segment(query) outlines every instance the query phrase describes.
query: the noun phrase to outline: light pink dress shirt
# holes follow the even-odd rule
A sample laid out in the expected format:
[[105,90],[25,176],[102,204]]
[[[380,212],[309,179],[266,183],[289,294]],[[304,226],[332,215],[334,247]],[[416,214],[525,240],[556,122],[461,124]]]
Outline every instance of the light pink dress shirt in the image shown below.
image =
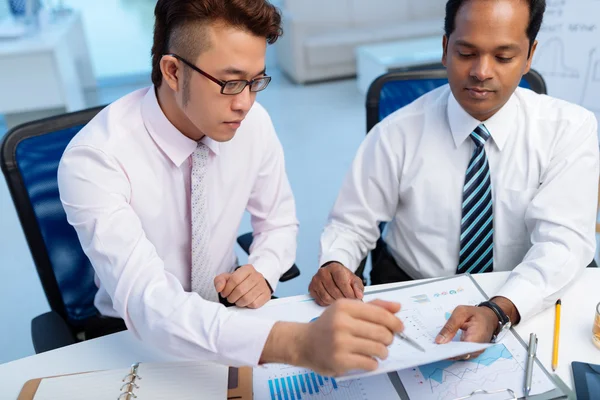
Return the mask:
[[[191,174],[191,156],[198,143],[183,135],[167,120],[157,101],[154,86],[133,92],[107,107],[74,137],[64,153],[58,172],[60,194],[69,222],[76,230],[84,251],[94,267],[99,290],[94,303],[103,315],[123,318],[128,328],[141,339],[173,354],[193,359],[207,359],[234,365],[257,364],[273,322],[240,315],[190,292],[191,256],[190,178]],[[256,102],[233,139],[225,143],[218,143],[206,137],[201,140],[211,149],[208,170],[208,197],[211,269],[205,272],[213,277],[236,268],[234,245],[243,213],[249,211],[255,236],[249,260],[275,290],[279,277],[295,262],[297,226],[294,200],[285,170],[283,152],[270,119],[263,107]]]

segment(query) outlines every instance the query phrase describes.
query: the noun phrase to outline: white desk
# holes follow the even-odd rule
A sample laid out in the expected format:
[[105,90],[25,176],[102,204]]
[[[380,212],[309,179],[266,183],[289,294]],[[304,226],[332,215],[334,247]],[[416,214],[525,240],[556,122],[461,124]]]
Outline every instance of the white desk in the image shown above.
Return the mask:
[[[0,399],[16,399],[23,384],[28,380],[33,378],[86,371],[115,368],[127,368],[135,361],[175,361],[176,359],[153,349],[136,340],[129,332],[126,331],[0,365]],[[600,269],[588,269],[582,278],[575,283],[563,297],[559,368],[557,372],[568,385],[573,386],[570,367],[571,361],[582,361],[600,364],[600,351],[591,343],[591,332],[595,308],[600,298],[597,294],[600,286]],[[546,368],[551,372],[551,356],[553,336],[554,308],[545,311],[531,320],[519,325],[516,329],[522,338],[527,338],[530,332],[536,332],[539,339],[537,356]],[[509,273],[494,273],[475,276],[477,281],[488,294],[492,295],[505,280]],[[407,283],[402,283],[372,287],[368,287],[366,291],[383,288],[401,286]],[[276,304],[287,299],[273,300],[268,304]]]
[[74,10],[72,13],[59,17],[33,34],[16,39],[0,40],[0,106],[0,114],[20,113],[50,109],[65,108],[68,113],[85,108],[83,88],[96,86],[80,14]]
[[442,54],[442,36],[438,36],[410,39],[392,42],[370,45],[360,46],[356,48],[357,70],[357,84],[361,93],[366,94],[371,83],[378,77],[394,69],[398,69],[430,64],[441,62]]

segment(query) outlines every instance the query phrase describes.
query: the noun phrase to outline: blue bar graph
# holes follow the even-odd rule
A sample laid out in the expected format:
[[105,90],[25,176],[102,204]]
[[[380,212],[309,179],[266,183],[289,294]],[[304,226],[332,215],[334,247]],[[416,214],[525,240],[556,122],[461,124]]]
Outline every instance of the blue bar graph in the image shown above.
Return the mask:
[[308,392],[307,391],[304,381],[303,377],[302,375],[298,375],[298,378],[300,382],[303,394],[304,393]]
[[284,377],[273,378],[268,381],[271,398],[271,400],[310,400],[314,398],[322,398],[323,395],[327,396],[327,394],[338,390],[338,384],[334,378],[324,377],[313,372],[307,372],[309,373],[291,375]]
[[311,387],[310,379],[308,374],[305,374],[306,382],[309,390],[309,394],[313,394],[312,385]]
[[299,387],[297,377],[296,375],[293,376],[294,386],[297,394],[298,400],[301,400],[300,388]]
[[289,399],[286,388],[285,380],[284,378],[280,378],[280,382],[282,387],[285,399],[285,400],[289,400]]
[[287,384],[289,389],[290,395],[291,400],[295,400],[294,392],[294,388],[292,386],[292,382],[290,377],[288,375],[287,380]]
[[273,399],[275,399],[275,394],[273,385],[273,381],[271,380],[269,380],[269,387],[272,400]]
[[277,391],[277,400],[282,400],[281,393],[279,385],[279,380],[275,379],[274,382],[275,382],[275,386]]
[[311,375],[312,380],[315,390],[316,393],[319,393],[319,388],[317,384],[314,372],[313,372],[309,375]]

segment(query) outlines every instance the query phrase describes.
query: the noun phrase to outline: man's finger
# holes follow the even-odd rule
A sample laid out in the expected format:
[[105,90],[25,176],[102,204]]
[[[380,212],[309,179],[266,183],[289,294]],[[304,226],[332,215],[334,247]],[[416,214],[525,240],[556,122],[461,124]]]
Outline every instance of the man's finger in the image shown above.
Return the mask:
[[383,326],[379,325],[369,322],[365,321],[361,321],[361,323],[351,325],[350,330],[353,336],[381,343],[386,346],[391,345],[394,339],[394,334],[388,329]]
[[318,288],[321,286],[320,282],[320,278],[318,278],[316,274],[312,279],[311,282],[309,286],[309,292],[315,301],[318,305],[324,307],[328,305],[322,298],[320,293],[319,292]]
[[355,338],[349,343],[350,351],[354,354],[360,354],[365,356],[374,357],[383,360],[387,359],[389,353],[387,346],[381,343],[375,341],[359,338]]
[[362,300],[364,296],[364,285],[361,279],[357,276],[355,276],[352,283],[352,288],[354,292],[355,298]]
[[334,371],[333,375],[336,376],[342,375],[350,370],[355,370],[355,369],[367,371],[373,371],[377,369],[379,364],[375,358],[362,355],[358,354],[347,354],[341,362],[341,369]]
[[331,274],[333,281],[336,286],[342,293],[343,297],[351,299],[356,298],[355,293],[351,285],[353,275],[349,270],[344,267],[340,268],[334,269]]
[[334,299],[338,299],[346,297],[338,287],[336,284],[332,275],[328,274],[329,276],[323,280],[322,281],[324,287],[328,294]]
[[445,325],[441,330],[435,340],[437,344],[442,344],[449,343],[454,337],[458,331],[470,317],[469,313],[463,307],[459,306],[454,311],[451,316],[448,320]]
[[350,311],[350,315],[354,318],[359,320],[366,321],[379,325],[381,325],[393,332],[401,332],[405,329],[403,323],[394,314],[399,311],[400,307],[399,303],[393,303],[380,300],[376,300],[369,303],[357,303],[358,307],[353,307]]
[[229,299],[230,298],[226,299],[231,303],[234,303],[236,306],[241,307],[246,307],[257,299],[262,293],[261,289],[259,285],[257,285],[254,287],[242,296],[236,301],[234,302]]
[[268,293],[262,293],[260,296],[247,306],[248,308],[255,309],[262,307],[264,305],[271,299],[271,295]]
[[309,292],[310,296],[314,299],[317,304],[321,306],[323,306],[326,304],[323,304],[321,299],[315,288],[316,288],[315,278],[313,276],[313,280],[312,280],[310,285],[309,286]]
[[370,304],[375,305],[381,308],[383,308],[390,312],[394,314],[400,311],[401,307],[400,303],[391,302],[383,300],[377,299],[372,301],[366,304]]
[[214,285],[217,292],[220,293],[225,287],[227,282],[231,275],[230,273],[225,273],[218,275],[214,280]]
[[254,274],[249,276],[242,282],[237,285],[227,298],[228,302],[235,304],[244,296],[258,286],[262,277],[257,276],[260,274]]
[[333,304],[335,300],[327,291],[322,281],[319,281],[317,285],[316,289],[324,305],[328,305]]
[[253,268],[244,268],[248,266],[244,266],[239,268],[231,274],[230,278],[229,278],[225,287],[221,293],[222,297],[228,298],[231,294],[233,290],[249,276],[253,272]]

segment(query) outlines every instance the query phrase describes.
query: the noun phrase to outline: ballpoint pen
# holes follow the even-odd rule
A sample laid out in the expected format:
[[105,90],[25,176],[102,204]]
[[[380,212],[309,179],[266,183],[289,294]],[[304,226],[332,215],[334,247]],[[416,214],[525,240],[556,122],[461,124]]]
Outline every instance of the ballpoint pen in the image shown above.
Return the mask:
[[532,378],[534,364],[534,360],[536,353],[538,340],[535,333],[531,333],[529,342],[528,351],[528,356],[527,360],[525,374],[526,372],[524,388],[524,393],[525,397],[528,397],[531,390]]
[[425,349],[421,346],[414,340],[410,338],[402,332],[403,333],[396,333],[396,336],[402,340],[403,340],[408,344],[415,348],[416,349],[422,351],[420,352],[425,352]]

